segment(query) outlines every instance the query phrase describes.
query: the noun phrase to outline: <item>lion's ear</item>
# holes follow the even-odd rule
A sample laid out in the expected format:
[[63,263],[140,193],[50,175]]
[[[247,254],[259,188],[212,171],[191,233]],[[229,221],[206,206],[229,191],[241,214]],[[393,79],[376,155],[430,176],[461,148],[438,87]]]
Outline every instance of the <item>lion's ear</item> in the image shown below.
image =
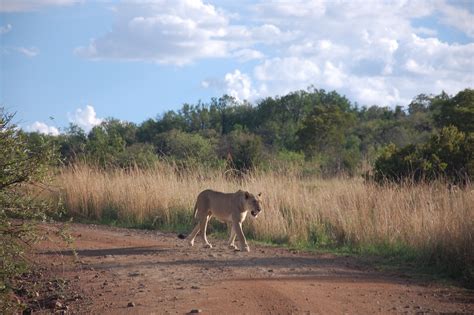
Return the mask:
[[248,199],[250,196],[251,195],[247,192],[245,192],[245,199]]

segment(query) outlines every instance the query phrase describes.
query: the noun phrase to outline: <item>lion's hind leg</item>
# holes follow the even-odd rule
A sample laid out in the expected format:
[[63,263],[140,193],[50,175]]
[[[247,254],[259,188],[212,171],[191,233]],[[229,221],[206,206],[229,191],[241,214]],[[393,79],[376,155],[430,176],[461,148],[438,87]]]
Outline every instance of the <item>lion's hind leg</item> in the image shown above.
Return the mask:
[[189,241],[190,246],[194,246],[194,241],[197,234],[199,233],[200,229],[200,222],[197,222],[197,223],[190,235],[189,236],[188,235]]
[[201,235],[205,244],[204,247],[207,248],[212,248],[212,245],[208,242],[206,234],[207,226],[210,217],[211,216],[207,215],[204,217],[200,218],[200,227]]

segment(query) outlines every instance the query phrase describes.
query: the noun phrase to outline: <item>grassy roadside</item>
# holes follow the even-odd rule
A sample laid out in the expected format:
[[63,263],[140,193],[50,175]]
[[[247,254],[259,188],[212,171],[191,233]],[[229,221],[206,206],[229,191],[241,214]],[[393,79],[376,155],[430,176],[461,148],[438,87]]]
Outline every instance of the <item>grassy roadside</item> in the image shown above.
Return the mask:
[[[254,245],[286,248],[290,251],[305,252],[319,254],[329,254],[357,258],[359,262],[383,272],[395,273],[408,278],[430,281],[435,281],[447,285],[460,286],[470,289],[474,289],[472,282],[465,278],[459,276],[458,271],[447,268],[446,266],[433,263],[428,255],[402,244],[394,246],[389,244],[383,244],[367,246],[362,246],[340,245],[332,243],[316,244],[314,243],[302,242],[291,244],[282,240],[276,242],[271,240],[259,240],[251,236],[247,238],[248,242]],[[188,224],[183,224],[171,226],[157,226],[150,222],[139,224],[104,219],[100,220],[92,220],[83,218],[75,221],[82,224],[94,224],[122,228],[146,230],[157,230],[161,232],[180,234],[178,233],[188,234],[192,229],[194,225]],[[228,237],[227,226],[215,220],[210,220],[208,230],[208,238],[227,239]]]
[[[168,165],[160,165],[152,169],[110,170],[106,171],[83,165],[77,165],[63,170],[56,179],[59,193],[50,197],[60,199],[67,210],[68,216],[92,222],[124,227],[143,228],[182,233],[189,233],[192,227],[192,211],[196,197],[200,191],[208,188],[230,192],[240,189],[263,193],[263,211],[257,220],[249,219],[244,223],[244,231],[248,239],[306,250],[328,250],[362,256],[379,256],[389,263],[431,267],[436,266],[436,273],[445,274],[468,283],[474,281],[474,197],[471,186],[454,191],[450,190],[442,183],[376,186],[357,179],[322,179],[301,177],[297,173],[257,172],[237,181],[228,179],[223,173],[197,169],[182,173]],[[210,223],[209,232],[225,233],[225,226],[214,220]]]
[[251,243],[263,246],[282,247],[292,251],[320,254],[328,254],[355,258],[361,263],[382,272],[398,275],[407,278],[424,281],[434,281],[446,285],[458,287],[459,286],[469,289],[474,289],[473,283],[469,280],[459,275],[458,270],[451,270],[444,265],[436,264],[430,261],[428,256],[419,252],[415,249],[400,245],[396,247],[388,246],[384,245],[363,247],[359,246],[355,247],[347,245],[335,246],[320,246],[308,244],[301,244],[293,245],[284,243],[280,244],[255,240],[250,240]]

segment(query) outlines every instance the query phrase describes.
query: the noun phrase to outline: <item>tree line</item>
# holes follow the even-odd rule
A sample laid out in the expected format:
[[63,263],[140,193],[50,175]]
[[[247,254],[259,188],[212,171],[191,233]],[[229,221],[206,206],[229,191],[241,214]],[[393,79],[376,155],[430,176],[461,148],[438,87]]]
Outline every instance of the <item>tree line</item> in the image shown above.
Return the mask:
[[436,95],[421,94],[415,97],[407,107],[360,106],[334,91],[327,91],[311,87],[306,90],[296,91],[283,96],[267,97],[253,104],[239,101],[228,95],[212,99],[207,103],[185,104],[177,111],[172,110],[138,124],[111,118],[107,119],[87,133],[76,125],[71,125],[59,136],[46,136],[35,133],[27,134],[31,146],[39,145],[45,141],[51,141],[59,150],[62,163],[69,164],[79,160],[84,160],[105,167],[149,166],[159,159],[168,159],[184,168],[196,164],[212,167],[224,167],[246,172],[253,169],[280,168],[296,165],[302,172],[328,176],[340,174],[355,175],[371,169],[371,177],[377,180],[390,179],[398,181],[409,176],[416,180],[436,178],[440,176],[469,179],[474,175],[473,157],[474,147],[474,90],[466,89],[453,96],[443,93]]

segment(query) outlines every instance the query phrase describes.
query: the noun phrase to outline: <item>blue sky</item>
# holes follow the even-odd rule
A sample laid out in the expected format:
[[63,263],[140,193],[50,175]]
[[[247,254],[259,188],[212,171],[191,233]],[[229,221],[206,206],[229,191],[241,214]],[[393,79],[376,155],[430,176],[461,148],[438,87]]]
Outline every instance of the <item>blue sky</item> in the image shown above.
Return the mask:
[[24,129],[56,134],[73,122],[88,130],[109,116],[138,123],[172,109],[179,109],[184,102],[195,103],[226,94],[255,103],[262,97],[280,95],[310,86],[338,91],[360,105],[406,106],[419,93],[440,93],[443,89],[451,95],[474,84],[474,1],[418,1],[414,0],[374,1],[248,1],[150,0],[104,1],[46,0],[0,0],[0,37],[1,45],[0,104],[12,112],[17,112],[16,119]]

